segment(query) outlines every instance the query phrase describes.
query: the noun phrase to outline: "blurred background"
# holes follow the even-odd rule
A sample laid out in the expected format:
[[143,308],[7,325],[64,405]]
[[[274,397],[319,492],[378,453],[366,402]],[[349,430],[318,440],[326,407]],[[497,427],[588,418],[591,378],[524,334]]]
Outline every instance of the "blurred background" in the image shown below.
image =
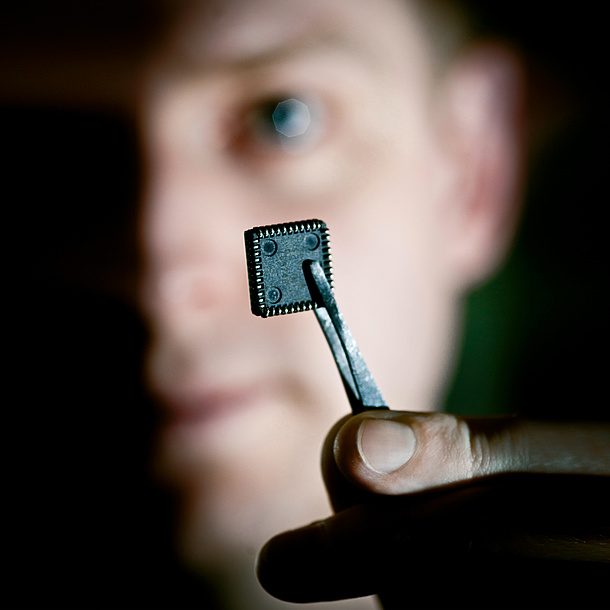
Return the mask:
[[[171,500],[148,477],[148,451],[155,415],[141,383],[141,358],[147,335],[134,305],[137,268],[136,222],[140,166],[135,118],[140,68],[167,16],[168,3],[139,0],[25,0],[0,6],[0,130],[4,151],[2,164],[6,355],[3,441],[4,492],[1,547],[5,565],[3,592],[7,608],[187,607],[205,604],[204,592],[177,566],[170,549]],[[469,2],[477,12],[481,30],[509,41],[524,54],[530,86],[530,160],[523,225],[513,254],[498,275],[469,296],[464,346],[446,407],[463,414],[519,413],[546,418],[607,419],[606,374],[608,338],[608,232],[603,212],[608,202],[606,182],[607,114],[604,23],[592,11],[559,9],[554,2]]]

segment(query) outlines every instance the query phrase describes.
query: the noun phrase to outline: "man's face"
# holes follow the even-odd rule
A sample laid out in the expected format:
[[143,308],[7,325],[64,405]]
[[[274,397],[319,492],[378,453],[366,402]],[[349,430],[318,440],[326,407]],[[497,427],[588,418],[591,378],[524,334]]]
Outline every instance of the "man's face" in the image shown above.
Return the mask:
[[222,0],[206,3],[182,22],[152,70],[144,113],[144,137],[149,163],[142,222],[146,263],[142,298],[154,332],[148,367],[150,382],[167,415],[158,443],[157,468],[185,494],[184,545],[195,561],[206,561],[206,553],[216,559],[229,548],[255,548],[270,534],[326,515],[328,510],[319,471],[319,450],[328,428],[350,409],[328,348],[311,312],[262,320],[250,314],[242,231],[254,226],[317,218],[325,220],[330,230],[337,301],[390,407],[417,411],[434,407],[453,337],[455,298],[448,286],[441,254],[441,194],[445,171],[430,109],[432,78],[425,39],[405,3],[398,0]]

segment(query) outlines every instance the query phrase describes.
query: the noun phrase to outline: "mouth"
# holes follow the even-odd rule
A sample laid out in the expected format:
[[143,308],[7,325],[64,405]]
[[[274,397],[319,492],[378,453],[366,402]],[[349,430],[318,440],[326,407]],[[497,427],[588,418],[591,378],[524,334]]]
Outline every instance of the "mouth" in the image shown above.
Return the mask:
[[228,417],[238,412],[251,408],[259,401],[261,392],[257,386],[241,387],[236,388],[216,388],[161,396],[160,400],[162,407],[162,416],[161,423],[164,428],[187,427],[210,424],[217,420]]
[[278,401],[271,390],[260,384],[234,386],[228,386],[161,396],[161,420],[157,433],[156,456],[158,464],[174,478],[184,476],[194,468],[198,473],[205,464],[229,463],[233,460],[243,460],[245,455],[255,454],[257,445],[278,418]]

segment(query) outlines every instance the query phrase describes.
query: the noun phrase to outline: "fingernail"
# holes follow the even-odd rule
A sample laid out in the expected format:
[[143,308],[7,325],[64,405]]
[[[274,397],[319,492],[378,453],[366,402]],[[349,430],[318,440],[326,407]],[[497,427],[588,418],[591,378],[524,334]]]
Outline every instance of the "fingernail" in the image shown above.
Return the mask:
[[361,424],[358,437],[358,446],[361,456],[366,464],[375,471],[386,474],[397,470],[409,461],[415,452],[416,440],[413,430],[407,425],[390,420],[380,419],[365,419]]

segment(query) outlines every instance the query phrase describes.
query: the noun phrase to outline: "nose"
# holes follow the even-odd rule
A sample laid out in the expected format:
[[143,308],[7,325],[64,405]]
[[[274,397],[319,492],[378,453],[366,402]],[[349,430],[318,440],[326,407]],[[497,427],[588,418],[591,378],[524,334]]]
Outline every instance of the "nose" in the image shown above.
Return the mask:
[[245,188],[230,173],[219,168],[182,168],[175,164],[168,163],[152,171],[145,191],[141,213],[141,230],[144,264],[142,283],[142,296],[145,310],[157,321],[161,318],[198,315],[227,309],[238,300],[247,299],[247,283],[243,251],[243,231],[247,220]]

